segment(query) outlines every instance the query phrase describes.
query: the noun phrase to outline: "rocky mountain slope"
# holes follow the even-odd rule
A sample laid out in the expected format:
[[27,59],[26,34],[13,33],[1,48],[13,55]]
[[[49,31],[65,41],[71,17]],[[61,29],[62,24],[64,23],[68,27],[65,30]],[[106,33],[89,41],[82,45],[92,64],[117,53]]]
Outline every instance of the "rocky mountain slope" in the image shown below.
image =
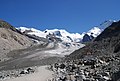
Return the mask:
[[119,43],[120,39],[120,21],[116,22],[113,23],[103,31],[100,35],[96,37],[94,41],[88,44],[84,47],[80,49],[75,51],[71,54],[68,56],[66,56],[67,61],[69,59],[75,60],[76,59],[81,59],[85,58],[89,59],[87,58],[91,59],[95,58],[99,60],[99,59],[105,62],[106,62],[107,65],[102,66],[97,70],[100,71],[100,70],[109,72],[112,78],[112,81],[116,81],[120,80],[120,76],[119,78],[120,74],[120,41]]
[[[96,37],[95,40],[89,43],[83,48],[80,49],[72,53],[70,56],[72,56],[75,57],[73,56],[80,58],[81,56],[88,55],[96,55],[94,56],[101,55],[107,55],[115,53],[119,53],[119,50],[118,50],[119,46],[120,34],[120,21],[116,22],[115,22],[104,30],[101,34]],[[117,49],[118,51],[116,51]]]
[[26,36],[24,35],[14,27],[8,23],[2,20],[0,20],[0,60],[2,61],[8,58],[6,58],[7,53],[13,50],[22,49],[29,47],[33,44],[33,41]]

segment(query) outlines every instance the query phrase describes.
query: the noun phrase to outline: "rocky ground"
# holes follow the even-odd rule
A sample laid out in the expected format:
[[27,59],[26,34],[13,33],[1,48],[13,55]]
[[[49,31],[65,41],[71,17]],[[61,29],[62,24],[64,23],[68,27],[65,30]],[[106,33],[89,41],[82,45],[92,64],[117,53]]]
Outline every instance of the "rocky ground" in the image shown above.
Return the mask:
[[29,67],[27,68],[17,69],[11,70],[1,71],[0,74],[0,80],[6,80],[12,78],[20,77],[21,76],[33,73],[37,70],[37,67]]
[[0,81],[47,81],[48,79],[53,77],[52,74],[53,76],[53,72],[49,70],[48,71],[48,66],[35,66],[33,67],[29,67],[21,69],[11,70],[5,71],[1,71],[0,73],[1,77],[0,75]]
[[102,57],[94,57],[90,55],[82,59],[73,60],[69,60],[64,62],[58,63],[56,63],[49,68],[53,71],[54,71],[55,74],[53,80],[49,80],[52,81],[119,81],[120,79],[120,57],[118,56],[114,56],[108,57],[110,56]]

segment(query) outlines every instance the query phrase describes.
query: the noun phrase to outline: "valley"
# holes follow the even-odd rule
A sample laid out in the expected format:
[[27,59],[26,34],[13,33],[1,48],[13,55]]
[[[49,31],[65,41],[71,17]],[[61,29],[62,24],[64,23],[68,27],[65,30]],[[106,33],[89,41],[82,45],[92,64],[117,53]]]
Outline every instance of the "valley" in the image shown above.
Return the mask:
[[[70,33],[64,30],[61,30],[57,29],[41,31],[33,28],[29,28],[21,27],[16,29],[8,23],[4,21],[1,21],[1,25],[2,24],[0,29],[5,31],[0,31],[1,39],[1,46],[0,50],[1,55],[0,68],[1,73],[0,74],[0,79],[2,80],[6,80],[10,78],[10,81],[12,80],[11,77],[16,78],[14,77],[20,78],[24,81],[26,80],[20,76],[27,77],[27,79],[30,75],[32,79],[35,74],[37,79],[41,75],[40,72],[44,72],[40,69],[42,69],[46,72],[50,72],[50,76],[46,73],[42,73],[50,77],[46,79],[47,78],[42,78],[47,80],[51,78],[54,81],[68,81],[66,80],[77,81],[119,81],[120,57],[119,53],[120,53],[119,45],[120,45],[119,41],[120,39],[120,21],[110,21],[110,22],[106,24],[106,21],[104,24],[109,27],[107,27],[103,30],[96,27],[92,29],[85,33],[80,34],[76,33]],[[13,80],[17,81],[17,78]],[[38,74],[36,71],[39,70]],[[105,25],[100,25],[103,26]]]

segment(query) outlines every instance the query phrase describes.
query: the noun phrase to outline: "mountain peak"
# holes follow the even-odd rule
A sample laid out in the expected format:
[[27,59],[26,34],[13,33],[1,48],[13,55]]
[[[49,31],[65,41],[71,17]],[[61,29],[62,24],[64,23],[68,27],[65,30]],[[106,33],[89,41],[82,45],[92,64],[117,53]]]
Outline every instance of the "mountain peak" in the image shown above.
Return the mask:
[[94,27],[87,32],[87,33],[90,37],[91,33],[94,37],[97,37],[103,30],[97,27]]
[[106,38],[109,37],[109,38],[113,36],[118,36],[118,35],[120,31],[120,21],[116,22],[114,22],[101,33],[95,40],[96,41],[98,41]]

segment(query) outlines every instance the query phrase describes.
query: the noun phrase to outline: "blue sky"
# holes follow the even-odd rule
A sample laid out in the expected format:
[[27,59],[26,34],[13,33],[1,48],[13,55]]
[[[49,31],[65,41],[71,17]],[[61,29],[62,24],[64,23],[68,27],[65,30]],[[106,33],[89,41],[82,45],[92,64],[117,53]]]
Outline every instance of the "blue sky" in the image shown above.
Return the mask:
[[59,29],[65,29],[70,32],[76,32],[80,33],[85,32],[92,28],[94,26],[96,26],[100,24],[106,20],[112,19],[115,20],[119,20],[120,18],[120,0],[1,0],[0,3],[0,19],[2,19],[8,22],[14,26],[21,26],[34,27],[41,30],[58,28]]

